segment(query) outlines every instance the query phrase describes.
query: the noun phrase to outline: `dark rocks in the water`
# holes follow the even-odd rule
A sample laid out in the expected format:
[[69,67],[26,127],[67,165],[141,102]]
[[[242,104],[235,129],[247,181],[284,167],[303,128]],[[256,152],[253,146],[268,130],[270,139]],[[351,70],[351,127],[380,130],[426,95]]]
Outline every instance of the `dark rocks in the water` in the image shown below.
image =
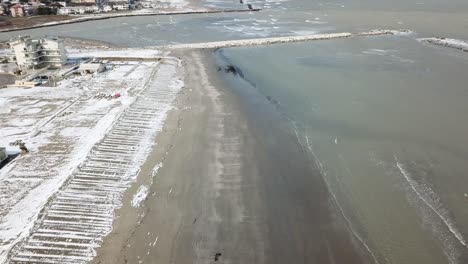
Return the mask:
[[232,65],[228,65],[224,67],[224,71],[227,73],[231,73],[236,76],[238,75],[242,78],[244,78],[244,75],[242,71],[236,67]]
[[267,95],[266,98],[269,102],[273,104],[276,108],[280,108],[280,102],[273,98]]
[[239,69],[237,69],[238,73],[240,77],[244,78],[244,76],[243,72]]
[[229,65],[224,68],[224,69],[226,73],[231,73],[235,75],[239,74],[237,72],[236,66],[235,68],[233,65]]
[[218,254],[217,252],[214,256],[214,261],[218,261],[222,254],[218,252]]

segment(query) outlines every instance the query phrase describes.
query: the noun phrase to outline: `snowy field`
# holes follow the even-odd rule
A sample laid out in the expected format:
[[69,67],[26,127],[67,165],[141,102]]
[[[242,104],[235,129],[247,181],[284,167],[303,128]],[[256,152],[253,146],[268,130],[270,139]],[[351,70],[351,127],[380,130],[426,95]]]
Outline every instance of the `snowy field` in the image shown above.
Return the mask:
[[81,49],[67,48],[67,55],[69,59],[76,59],[94,57],[99,58],[108,57],[131,58],[147,58],[149,59],[159,57],[163,54],[160,50],[148,49],[143,50],[141,49],[131,49],[127,48],[123,49],[109,49],[105,50],[87,49]]
[[[174,59],[161,62],[116,62],[113,69],[101,74],[78,77],[63,81],[58,87],[12,88],[0,89],[0,146],[4,146],[15,140],[23,140],[31,152],[18,157],[0,171],[0,263],[7,261],[8,255],[14,246],[12,262],[45,263],[80,263],[91,259],[98,240],[111,230],[114,209],[118,207],[120,195],[136,175],[136,171],[130,171],[129,167],[109,161],[118,159],[127,161],[137,168],[151,149],[151,141],[161,128],[171,104],[182,84],[176,77],[178,64]],[[97,173],[108,174],[104,168],[122,173],[117,181],[99,182],[104,178],[91,176]],[[145,151],[131,152],[129,145],[137,146],[141,143],[149,146]],[[98,92],[110,94],[121,93],[119,98],[96,98]],[[73,201],[78,201],[81,206],[88,200],[91,207],[75,208]],[[120,155],[118,145],[129,149],[124,156]],[[135,120],[139,120],[140,129],[133,131]],[[105,206],[91,203],[105,199]],[[17,147],[9,146],[8,151],[17,151]],[[90,216],[89,211],[95,211],[97,216]],[[143,105],[150,105],[155,108],[146,109]],[[143,100],[154,100],[151,104]],[[130,144],[124,139],[132,139]],[[46,206],[46,211],[39,213]]]

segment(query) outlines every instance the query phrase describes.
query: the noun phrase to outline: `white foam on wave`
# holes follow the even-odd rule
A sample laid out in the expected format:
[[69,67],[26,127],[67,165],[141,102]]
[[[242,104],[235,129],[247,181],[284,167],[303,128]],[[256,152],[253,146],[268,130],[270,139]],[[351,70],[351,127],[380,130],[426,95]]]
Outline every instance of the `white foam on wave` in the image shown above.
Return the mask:
[[141,186],[140,186],[137,192],[133,197],[131,204],[133,207],[137,208],[140,206],[141,202],[145,200],[149,192],[149,188],[143,185]]
[[394,50],[374,49],[369,49],[361,52],[364,54],[369,55],[381,56],[385,56],[396,61],[403,63],[415,63],[415,61],[410,59],[404,58],[391,53],[396,53],[399,51]]
[[396,156],[395,157],[396,166],[405,180],[409,185],[409,186],[423,203],[436,214],[448,229],[453,236],[457,239],[459,243],[465,247],[467,247],[467,243],[465,239],[462,235],[460,231],[456,228],[455,224],[449,217],[447,211],[442,208],[438,206],[437,207],[426,197],[429,196],[424,194],[422,189],[425,188],[425,192],[428,193],[430,192],[432,196],[438,197],[430,188],[426,186],[422,186],[417,182],[411,178],[411,174],[404,168],[404,164],[400,162]]
[[395,50],[391,50],[377,49],[368,49],[368,50],[361,52],[365,54],[376,55],[387,55],[388,53],[395,52]]
[[298,35],[311,35],[319,33],[317,32],[319,31],[307,30],[297,30],[295,31],[291,31],[293,34]]
[[[309,152],[313,157],[315,163],[320,172],[330,194],[339,211],[346,223],[354,237],[361,243],[371,256],[376,264],[380,264],[375,254],[361,236],[354,229],[351,221],[347,216],[338,199],[336,194],[334,193],[330,183],[327,179],[327,174],[325,170],[323,165],[315,153],[307,135],[305,137],[306,141],[306,145]],[[295,131],[297,137],[297,128],[295,125]]]
[[215,29],[219,31],[228,32],[234,32],[241,35],[253,37],[267,37],[273,35],[272,28],[268,27],[259,27],[240,24],[236,24],[234,25],[225,25],[222,27],[212,27]]
[[163,165],[163,163],[161,162],[159,163],[153,168],[152,173],[152,177],[156,176],[159,171],[159,169],[161,169]]
[[319,25],[328,24],[328,22],[322,21],[317,21],[305,20],[304,22],[312,24],[317,24]]

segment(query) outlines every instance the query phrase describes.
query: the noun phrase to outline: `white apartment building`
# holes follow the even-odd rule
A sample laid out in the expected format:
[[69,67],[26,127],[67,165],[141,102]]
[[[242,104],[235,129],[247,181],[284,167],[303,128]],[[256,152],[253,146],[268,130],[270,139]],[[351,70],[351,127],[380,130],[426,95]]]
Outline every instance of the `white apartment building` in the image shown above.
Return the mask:
[[20,69],[34,69],[46,67],[54,67],[59,68],[66,63],[66,55],[62,40],[54,38],[33,39],[28,36],[11,41],[9,44],[13,54],[12,58]]

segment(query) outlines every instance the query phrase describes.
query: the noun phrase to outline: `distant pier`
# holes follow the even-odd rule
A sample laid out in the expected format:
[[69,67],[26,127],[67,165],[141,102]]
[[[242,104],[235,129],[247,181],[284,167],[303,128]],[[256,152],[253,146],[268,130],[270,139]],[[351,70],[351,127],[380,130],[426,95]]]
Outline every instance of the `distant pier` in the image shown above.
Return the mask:
[[397,35],[409,33],[411,31],[405,30],[373,30],[371,31],[356,33],[340,33],[318,34],[298,36],[290,36],[266,38],[233,40],[211,42],[197,43],[181,44],[157,46],[156,49],[210,49],[225,48],[246,46],[263,45],[287,43],[299,42],[345,38],[368,36]]

